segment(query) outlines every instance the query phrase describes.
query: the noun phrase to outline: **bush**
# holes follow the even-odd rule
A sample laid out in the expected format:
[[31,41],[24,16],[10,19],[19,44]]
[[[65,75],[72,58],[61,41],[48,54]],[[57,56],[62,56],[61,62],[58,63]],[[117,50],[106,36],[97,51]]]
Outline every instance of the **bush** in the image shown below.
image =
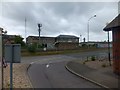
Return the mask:
[[82,44],[82,47],[87,47],[87,44]]
[[83,63],[84,64],[86,64],[85,60]]
[[28,51],[32,53],[36,52],[36,45],[32,44],[33,45],[29,45],[27,49],[28,49]]
[[103,66],[104,68],[108,66],[106,64],[102,64],[102,68]]
[[91,59],[91,61],[95,61],[96,60],[95,56],[92,56]]

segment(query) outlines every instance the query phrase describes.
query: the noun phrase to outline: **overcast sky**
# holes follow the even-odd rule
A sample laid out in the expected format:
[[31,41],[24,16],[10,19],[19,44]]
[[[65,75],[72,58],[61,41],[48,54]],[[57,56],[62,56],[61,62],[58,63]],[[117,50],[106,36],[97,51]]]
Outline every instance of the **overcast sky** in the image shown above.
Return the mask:
[[102,41],[107,40],[107,33],[104,32],[103,29],[106,25],[106,23],[108,23],[115,18],[118,14],[118,3],[116,2],[4,2],[0,3],[0,27],[1,27],[8,31],[7,35],[8,34],[14,35],[12,34],[20,35],[23,37],[25,37],[25,16],[27,20],[26,23],[27,36],[32,35],[38,36],[38,28],[37,24],[40,23],[42,24],[41,32],[41,36],[57,36],[61,34],[71,35],[75,35],[79,37],[80,37],[81,34],[83,39],[85,37],[87,40],[87,29],[88,19],[96,14],[97,17],[96,18],[92,18],[89,23],[90,37],[90,41],[94,41],[92,40],[98,41]]

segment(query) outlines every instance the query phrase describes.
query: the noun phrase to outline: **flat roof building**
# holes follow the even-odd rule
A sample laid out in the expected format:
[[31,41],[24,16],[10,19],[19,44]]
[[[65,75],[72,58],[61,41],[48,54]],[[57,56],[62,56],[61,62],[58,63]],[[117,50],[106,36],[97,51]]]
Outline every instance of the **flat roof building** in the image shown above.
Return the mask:
[[[76,49],[79,45],[79,37],[78,37],[71,35],[60,35],[56,37],[45,37],[41,36],[40,38],[40,42],[42,46],[43,44],[47,46],[45,47],[48,49],[55,49],[59,50],[68,49]],[[29,46],[29,44],[38,44],[39,40],[39,37],[37,36],[29,36],[26,38],[26,42]]]

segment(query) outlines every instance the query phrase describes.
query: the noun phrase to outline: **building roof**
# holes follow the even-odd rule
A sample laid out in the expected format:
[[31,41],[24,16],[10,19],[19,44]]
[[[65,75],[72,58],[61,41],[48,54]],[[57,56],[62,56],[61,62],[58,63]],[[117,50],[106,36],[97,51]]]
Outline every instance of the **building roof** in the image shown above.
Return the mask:
[[115,28],[120,27],[120,13],[116,18],[111,21],[103,30],[106,31],[110,31]]
[[19,35],[3,35],[4,39],[13,39],[18,36],[19,36],[23,39],[25,38],[23,38]]
[[[26,37],[29,38],[29,37],[38,39],[39,37],[39,36],[30,36]],[[40,39],[41,38],[56,38],[54,37],[50,37],[40,36]]]
[[[40,36],[40,38],[80,38],[72,35],[60,35],[56,37],[50,37]],[[39,36],[28,36],[27,39],[28,37],[39,38]]]
[[60,35],[56,37],[59,38],[80,38],[73,35]]

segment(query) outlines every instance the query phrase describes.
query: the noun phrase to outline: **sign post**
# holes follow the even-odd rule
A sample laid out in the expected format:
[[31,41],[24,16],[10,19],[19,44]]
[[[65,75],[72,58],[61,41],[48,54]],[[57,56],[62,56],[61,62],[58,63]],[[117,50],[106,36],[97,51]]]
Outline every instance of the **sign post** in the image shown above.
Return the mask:
[[10,90],[12,90],[13,86],[13,73],[12,75],[13,71],[13,63],[11,61],[10,66]]
[[5,62],[10,63],[10,90],[14,89],[13,88],[13,63],[20,63],[21,51],[21,45],[19,44],[6,44],[5,47],[5,52],[4,50],[5,54]]

